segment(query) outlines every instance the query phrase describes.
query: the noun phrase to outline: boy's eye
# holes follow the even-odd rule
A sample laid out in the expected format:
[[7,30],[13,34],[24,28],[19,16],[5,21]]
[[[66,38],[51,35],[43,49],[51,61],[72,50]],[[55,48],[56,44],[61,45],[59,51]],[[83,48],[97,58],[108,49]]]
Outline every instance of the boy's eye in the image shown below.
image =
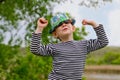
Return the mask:
[[70,23],[70,21],[68,20],[63,22],[66,24]]
[[67,24],[72,22],[69,20],[65,20],[67,21],[60,22],[58,26],[60,26],[64,23]]
[[56,28],[63,25],[63,23],[67,24],[72,23],[71,20],[65,20],[67,21],[60,22],[56,27]]

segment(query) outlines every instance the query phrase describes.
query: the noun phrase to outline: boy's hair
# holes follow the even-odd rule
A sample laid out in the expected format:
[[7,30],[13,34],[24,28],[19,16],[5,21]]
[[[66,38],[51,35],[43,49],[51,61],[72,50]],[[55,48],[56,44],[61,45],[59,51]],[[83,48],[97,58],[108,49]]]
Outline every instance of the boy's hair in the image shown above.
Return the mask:
[[71,24],[74,25],[75,21],[75,20],[70,18],[66,13],[59,13],[57,14],[51,18],[51,27],[50,34],[55,31],[55,30],[61,22],[68,21],[66,20],[71,20]]

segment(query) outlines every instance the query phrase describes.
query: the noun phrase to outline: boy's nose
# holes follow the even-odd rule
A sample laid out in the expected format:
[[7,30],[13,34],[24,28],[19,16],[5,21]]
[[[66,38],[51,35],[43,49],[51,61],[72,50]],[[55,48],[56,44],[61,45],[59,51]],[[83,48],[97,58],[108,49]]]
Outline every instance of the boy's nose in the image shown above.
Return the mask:
[[62,27],[66,26],[65,22],[64,24],[63,22]]

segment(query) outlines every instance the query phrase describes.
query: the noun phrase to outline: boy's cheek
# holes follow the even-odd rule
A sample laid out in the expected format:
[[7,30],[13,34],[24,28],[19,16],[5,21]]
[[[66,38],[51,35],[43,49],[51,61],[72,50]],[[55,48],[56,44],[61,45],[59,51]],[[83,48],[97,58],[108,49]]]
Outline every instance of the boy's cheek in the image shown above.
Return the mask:
[[58,34],[62,32],[62,28],[58,28],[57,30],[56,28],[56,33],[58,33]]

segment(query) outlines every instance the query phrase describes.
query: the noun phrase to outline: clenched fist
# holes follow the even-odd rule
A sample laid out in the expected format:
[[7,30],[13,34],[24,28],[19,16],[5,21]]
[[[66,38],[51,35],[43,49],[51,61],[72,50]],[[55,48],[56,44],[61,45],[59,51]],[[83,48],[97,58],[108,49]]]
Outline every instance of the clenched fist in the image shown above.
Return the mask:
[[95,28],[99,25],[97,23],[92,20],[89,20],[83,19],[82,24],[85,25],[90,25],[94,28]]
[[37,28],[35,32],[36,33],[42,33],[43,29],[48,25],[48,20],[47,20],[44,18],[39,18],[37,22]]

